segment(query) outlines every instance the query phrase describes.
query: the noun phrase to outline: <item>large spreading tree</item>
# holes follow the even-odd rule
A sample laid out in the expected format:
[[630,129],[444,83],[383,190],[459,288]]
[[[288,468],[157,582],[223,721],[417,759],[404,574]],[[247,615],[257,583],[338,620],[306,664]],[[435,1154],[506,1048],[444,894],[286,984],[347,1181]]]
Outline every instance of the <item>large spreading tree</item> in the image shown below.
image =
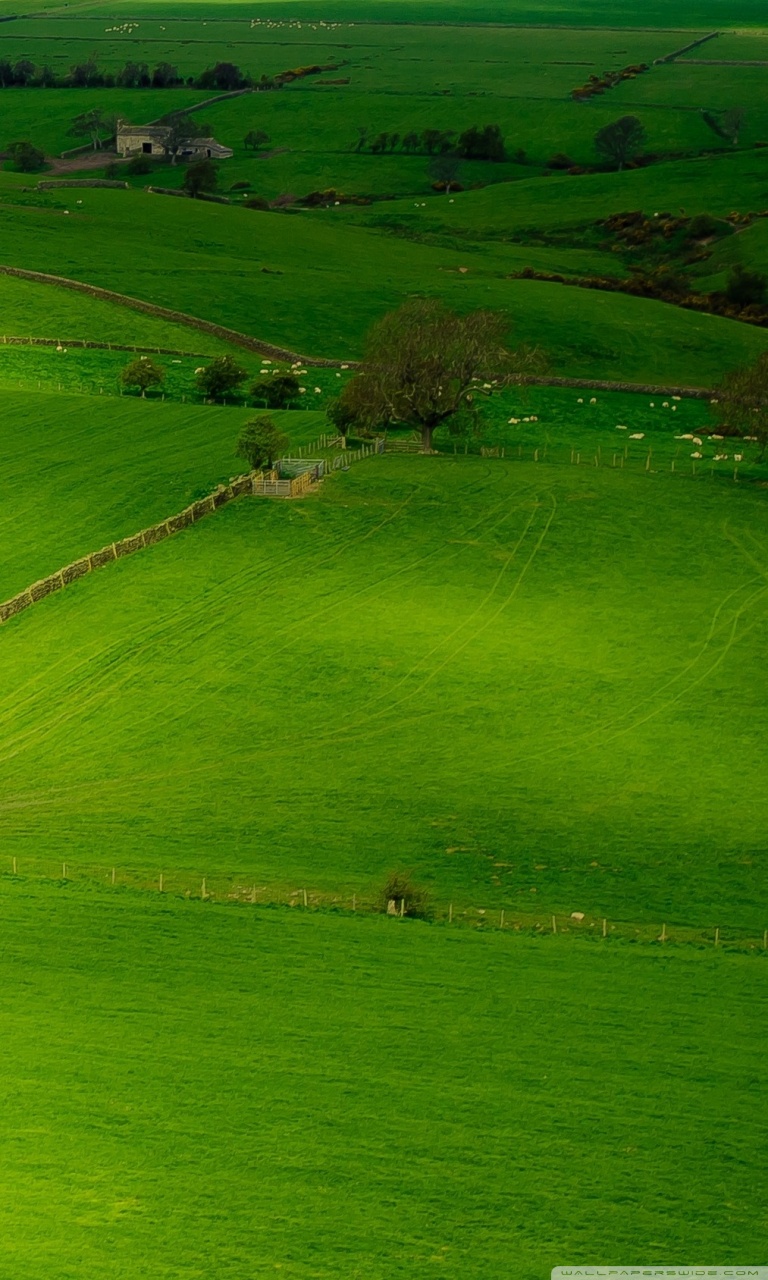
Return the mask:
[[370,432],[401,424],[419,430],[424,452],[431,451],[434,431],[460,414],[475,413],[478,399],[542,371],[545,361],[540,349],[522,346],[513,351],[508,344],[510,321],[507,315],[486,309],[459,316],[438,299],[414,299],[380,319],[368,333],[361,369],[345,387],[339,399],[350,420]]

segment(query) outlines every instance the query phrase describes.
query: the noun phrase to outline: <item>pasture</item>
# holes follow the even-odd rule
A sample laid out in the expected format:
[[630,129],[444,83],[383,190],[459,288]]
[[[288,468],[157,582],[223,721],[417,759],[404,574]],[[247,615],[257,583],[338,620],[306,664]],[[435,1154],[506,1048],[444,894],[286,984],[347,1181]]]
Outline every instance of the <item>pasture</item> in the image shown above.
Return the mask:
[[[599,270],[609,256],[594,249],[566,249],[497,243],[433,245],[331,221],[331,213],[318,217],[248,211],[136,192],[84,189],[79,206],[63,191],[39,193],[34,205],[0,204],[0,221],[6,258],[25,268],[57,272],[225,325],[308,355],[342,359],[359,355],[367,326],[416,290],[440,297],[462,310],[486,305],[509,310],[515,338],[543,345],[558,373],[702,385],[715,383],[721,369],[736,366],[766,347],[764,330],[630,296],[580,291],[508,277],[528,265],[541,269]],[[181,349],[198,350],[198,334],[192,329]],[[431,210],[421,209],[426,227]]]
[[[11,1271],[25,1280],[247,1280],[281,1273],[299,1280],[544,1280],[553,1265],[760,1261],[765,937],[768,929],[764,731],[768,548],[764,527],[766,468],[756,441],[714,438],[707,400],[537,386],[483,400],[478,433],[467,443],[439,429],[433,457],[391,452],[347,464],[299,501],[241,498],[171,537],[76,580],[0,626],[0,975],[5,1091],[0,1228]],[[766,66],[765,0],[688,0],[683,8],[624,0],[347,0],[264,3],[98,0],[48,11],[0,0],[4,57],[66,69],[91,55],[112,75],[127,61],[174,63],[185,78],[226,60],[257,76],[312,63],[338,66],[278,90],[211,103],[196,117],[236,153],[218,171],[225,204],[165,197],[143,188],[181,185],[183,164],[129,176],[130,189],[37,189],[40,176],[0,170],[1,262],[99,286],[313,356],[354,361],[370,324],[414,294],[508,313],[510,341],[540,344],[555,375],[704,388],[768,348],[767,329],[652,300],[518,277],[527,268],[570,279],[673,267],[693,289],[724,289],[734,265],[768,269],[767,221],[721,220],[765,208]],[[256,406],[201,404],[194,370],[229,352],[260,385],[282,366],[196,329],[63,288],[0,276],[0,600],[70,562],[177,512],[245,469],[234,442]],[[73,145],[72,116],[91,108],[140,123],[215,95],[188,85],[174,90],[0,89],[5,146],[26,137],[53,157]],[[508,159],[462,163],[461,191],[437,192],[427,154],[371,153],[372,136],[500,124]],[[624,172],[562,173],[546,167],[555,152],[592,168],[595,131],[626,112],[640,116],[653,162]],[[350,371],[312,367],[301,373],[301,408],[274,414],[294,453],[330,430],[326,409]],[[623,210],[718,217],[717,234],[635,249],[599,224]],[[404,871],[431,896],[430,923],[372,911],[391,872]],[[163,349],[164,385],[146,399],[120,394],[125,348]],[[590,76],[645,61],[651,69],[585,103],[570,96]],[[747,106],[739,147],[722,146],[700,111]],[[297,199],[330,188],[357,201],[310,209]],[[721,35],[669,64],[652,64],[716,27]],[[267,212],[242,207],[252,193],[292,206]],[[261,153],[244,149],[250,128],[270,135]],[[4,344],[3,337],[56,339],[48,346]]]
[[89,893],[1,878],[4,1063],[8,1088],[0,1175],[13,1191],[0,1208],[3,1236],[16,1272],[34,1280],[60,1275],[178,1278],[204,1274],[211,1257],[222,1280],[281,1273],[297,1277],[495,1277],[539,1280],[562,1257],[612,1263],[628,1254],[718,1256],[733,1263],[760,1249],[762,1237],[756,1178],[766,1137],[759,1122],[761,1058],[758,957],[639,948],[448,931],[405,922],[217,907],[167,897]]
[[4,802],[4,855],[202,875],[244,876],[245,882],[348,892],[372,889],[395,864],[407,865],[443,901],[606,915],[614,919],[680,922],[764,929],[768,908],[760,888],[764,811],[760,735],[754,715],[763,698],[764,548],[759,526],[762,492],[671,475],[496,460],[391,458],[363,462],[299,504],[245,499],[174,539],[85,579],[3,627],[4,679],[0,749]]

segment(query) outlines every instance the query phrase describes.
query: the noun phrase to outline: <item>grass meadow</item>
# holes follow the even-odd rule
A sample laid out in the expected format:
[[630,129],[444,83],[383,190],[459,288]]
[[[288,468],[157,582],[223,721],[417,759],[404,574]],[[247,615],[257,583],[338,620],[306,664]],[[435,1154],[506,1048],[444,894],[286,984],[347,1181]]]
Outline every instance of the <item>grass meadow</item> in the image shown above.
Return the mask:
[[[424,244],[362,228],[329,225],[328,219],[255,212],[147,194],[96,189],[82,192],[80,207],[63,192],[41,192],[35,205],[0,204],[0,220],[7,258],[26,268],[56,272],[209,319],[308,355],[342,358],[358,356],[367,325],[416,290],[441,297],[461,310],[488,305],[509,310],[517,337],[544,345],[557,373],[707,385],[719,378],[719,368],[736,366],[766,347],[765,333],[753,327],[629,296],[565,290],[561,286],[507,278],[528,264],[550,270],[568,260],[574,273],[599,266],[606,256],[592,250],[562,250],[496,243],[447,247]],[[197,333],[192,331],[184,346],[198,349]]]
[[320,496],[295,504],[243,501],[166,543],[76,584],[3,628],[2,769],[5,855],[200,875],[244,876],[247,883],[369,892],[395,864],[409,867],[441,900],[645,920],[764,929],[768,909],[763,897],[761,743],[756,711],[765,695],[760,639],[765,626],[764,548],[759,525],[762,493],[680,476],[496,460],[403,458],[373,459],[326,483]]
[[[243,1280],[280,1274],[300,1280],[545,1280],[552,1265],[758,1263],[763,1242],[765,877],[764,713],[768,611],[765,467],[754,442],[713,439],[709,404],[672,396],[512,388],[483,403],[479,434],[467,446],[438,431],[435,456],[389,453],[349,464],[300,501],[240,499],[179,534],[74,582],[0,627],[0,1028],[3,1048],[0,1230],[8,1273],[29,1280]],[[625,277],[638,261],[595,225],[616,211],[727,214],[765,209],[765,68],[698,64],[767,58],[764,0],[647,0],[447,0],[353,0],[232,3],[96,1],[46,10],[1,0],[3,55],[64,68],[92,53],[103,67],[170,60],[187,76],[226,59],[257,75],[311,62],[344,64],[334,74],[212,105],[200,116],[235,153],[219,176],[232,205],[167,198],[142,188],[182,182],[181,165],[130,178],[130,190],[37,190],[38,177],[0,170],[1,262],[83,281],[227,326],[305,355],[353,360],[371,323],[412,295],[507,311],[512,339],[541,344],[555,374],[704,388],[768,348],[767,330],[644,299],[516,278],[520,270]],[[0,276],[0,336],[57,338],[62,349],[0,344],[0,600],[76,558],[172,514],[244,469],[234,442],[256,406],[200,404],[193,371],[227,351],[260,383],[278,364],[186,327],[66,290]],[[26,136],[53,156],[71,145],[70,119],[91,106],[140,123],[209,95],[184,90],[2,90],[2,148]],[[500,123],[513,159],[464,165],[461,193],[434,193],[425,157],[356,153],[357,129],[404,131]],[[640,116],[659,162],[628,173],[553,174],[545,166],[554,151],[591,166],[595,130],[626,112]],[[683,270],[702,288],[721,289],[734,265],[768,269],[765,220],[718,239]],[[302,376],[304,408],[275,415],[294,452],[329,430],[325,408],[350,372],[310,368]],[[664,56],[715,27],[719,38],[585,104],[569,96],[590,74]],[[119,373],[133,355],[108,346],[166,348],[163,399],[120,395]],[[432,920],[393,919],[373,909],[392,870],[405,871],[432,896]],[[332,187],[373,202],[268,213],[241,208],[242,184],[270,198]],[[720,151],[700,109],[747,106],[740,147]],[[264,156],[243,150],[249,128],[271,135]],[[668,260],[655,244],[644,266]]]
[[214,1272],[225,1280],[280,1273],[297,1277],[517,1277],[538,1280],[560,1259],[619,1264],[625,1256],[710,1256],[734,1263],[759,1252],[764,1235],[757,1187],[765,1134],[760,1121],[761,1037],[760,957],[460,932],[411,923],[207,905],[173,898],[84,892],[2,878],[2,1009],[6,1094],[0,1176],[8,1190],[0,1215],[10,1267],[32,1280],[51,1276],[185,1278]]

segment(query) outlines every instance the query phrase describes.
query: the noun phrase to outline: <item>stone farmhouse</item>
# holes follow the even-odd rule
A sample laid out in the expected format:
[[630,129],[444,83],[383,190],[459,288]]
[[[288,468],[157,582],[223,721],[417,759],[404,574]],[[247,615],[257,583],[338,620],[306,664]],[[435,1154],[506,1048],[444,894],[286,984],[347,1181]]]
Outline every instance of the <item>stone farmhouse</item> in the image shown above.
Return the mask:
[[[116,133],[116,150],[120,157],[132,157],[142,154],[159,158],[167,156],[170,130],[167,126],[159,125],[136,126],[119,120]],[[222,145],[212,138],[191,138],[183,142],[177,153],[177,158],[183,162],[208,158],[221,160],[233,157],[233,150]]]

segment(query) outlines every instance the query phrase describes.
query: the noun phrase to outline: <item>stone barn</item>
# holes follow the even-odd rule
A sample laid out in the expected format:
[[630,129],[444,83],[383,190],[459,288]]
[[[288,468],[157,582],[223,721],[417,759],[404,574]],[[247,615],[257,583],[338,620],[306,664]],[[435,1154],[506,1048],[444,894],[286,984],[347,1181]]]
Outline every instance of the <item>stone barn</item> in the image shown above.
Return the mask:
[[[131,125],[118,120],[116,135],[116,149],[119,156],[129,158],[142,154],[160,159],[167,157],[169,153],[168,144],[171,130],[165,125],[147,125],[143,126]],[[233,150],[222,145],[212,138],[191,138],[182,142],[177,153],[177,158],[183,161],[188,161],[207,158],[221,160],[233,157]]]

